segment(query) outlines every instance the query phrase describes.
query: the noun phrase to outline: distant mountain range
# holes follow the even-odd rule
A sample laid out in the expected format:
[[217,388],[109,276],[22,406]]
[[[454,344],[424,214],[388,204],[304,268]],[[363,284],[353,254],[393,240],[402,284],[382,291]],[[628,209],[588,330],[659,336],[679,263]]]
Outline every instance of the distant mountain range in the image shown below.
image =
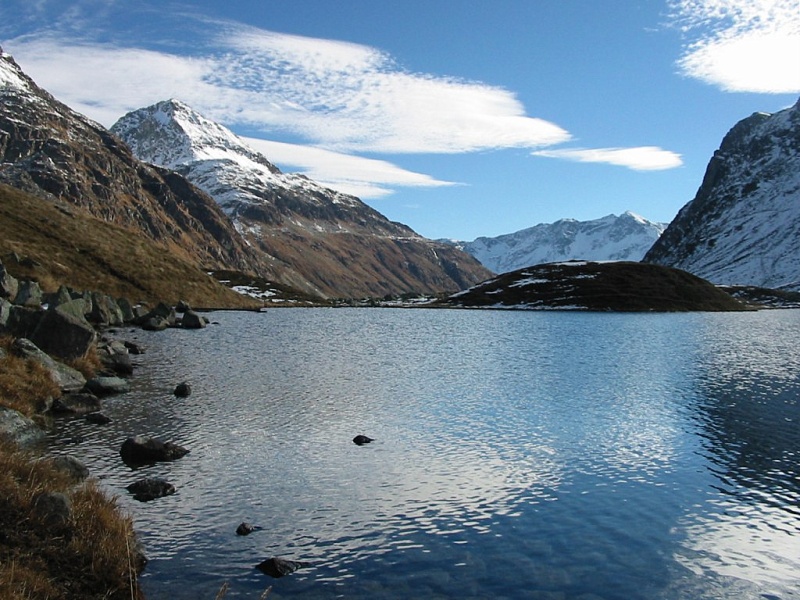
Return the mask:
[[574,260],[607,261],[637,261],[641,259],[665,229],[668,224],[652,222],[631,212],[626,212],[619,216],[611,215],[595,220],[583,221],[563,219],[551,224],[541,224],[512,233],[495,237],[480,237],[470,242],[450,242],[478,259],[482,264],[496,273],[510,272],[533,265]]
[[451,246],[423,238],[407,226],[389,220],[357,198],[324,187],[301,175],[284,173],[222,125],[209,120],[179,101],[169,100],[126,114],[112,127],[112,131],[126,142],[140,160],[176,171],[214,198],[230,218],[248,245],[263,252],[277,280],[308,292],[327,297],[359,297],[406,293],[431,293],[460,290],[486,278],[490,273],[475,259]]
[[709,162],[703,181],[694,199],[683,208],[645,257],[644,261],[681,268],[717,284],[756,286],[800,291],[800,100],[794,106],[773,114],[756,113],[736,124],[727,134]]

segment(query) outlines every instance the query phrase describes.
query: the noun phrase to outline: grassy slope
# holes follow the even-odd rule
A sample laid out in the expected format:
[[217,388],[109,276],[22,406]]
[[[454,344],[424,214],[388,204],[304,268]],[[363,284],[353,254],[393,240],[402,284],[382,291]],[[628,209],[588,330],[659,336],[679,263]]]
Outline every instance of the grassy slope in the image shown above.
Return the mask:
[[[163,248],[145,237],[93,217],[73,206],[57,206],[0,183],[0,260],[15,277],[37,280],[46,291],[53,291],[62,283],[77,289],[102,291],[117,297],[125,297],[134,302],[164,301],[174,303],[182,299],[197,307],[212,308],[254,308],[256,302],[232,291],[211,278],[198,267],[171,255]],[[22,258],[31,258],[37,265],[16,264],[6,258],[12,251]]]

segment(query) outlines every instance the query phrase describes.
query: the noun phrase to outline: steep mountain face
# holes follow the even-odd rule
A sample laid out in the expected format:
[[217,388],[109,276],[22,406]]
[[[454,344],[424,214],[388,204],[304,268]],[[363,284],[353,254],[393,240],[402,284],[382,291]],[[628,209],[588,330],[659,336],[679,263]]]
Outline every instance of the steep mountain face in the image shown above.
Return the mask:
[[280,282],[329,297],[355,297],[405,293],[432,293],[461,290],[488,277],[490,273],[470,256],[453,247],[423,238],[407,227],[391,221],[356,198],[323,187],[301,175],[284,173],[226,128],[205,118],[181,102],[170,100],[126,114],[111,129],[126,141],[141,160],[174,170],[211,195],[231,218],[248,242],[268,255]]
[[211,198],[175,173],[139,162],[120,140],[102,127],[68,108],[36,85],[19,67],[10,56],[0,50],[0,182],[56,203],[68,202],[108,222],[142,233],[166,247],[170,253],[205,268],[235,268],[247,271],[257,270],[262,260],[244,242],[229,219]]
[[774,114],[756,113],[736,124],[728,133],[710,161],[702,183],[694,199],[683,207],[671,224],[645,257],[645,261],[684,269],[718,284],[756,286],[800,291],[800,100],[794,106]]
[[471,242],[455,242],[458,246],[479,260],[483,265],[498,273],[508,272],[538,264],[581,259],[597,261],[639,261],[665,229],[666,224],[651,222],[631,212],[626,212],[620,216],[610,215],[596,220],[582,221],[563,219],[551,224],[541,224],[513,233],[496,237],[481,237]]

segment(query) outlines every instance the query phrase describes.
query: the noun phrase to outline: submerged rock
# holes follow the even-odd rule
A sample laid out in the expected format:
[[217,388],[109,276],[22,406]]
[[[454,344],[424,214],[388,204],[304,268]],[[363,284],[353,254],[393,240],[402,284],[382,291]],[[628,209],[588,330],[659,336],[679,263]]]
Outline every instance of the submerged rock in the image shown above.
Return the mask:
[[177,397],[188,397],[191,393],[191,386],[185,381],[178,384],[175,388],[173,393]]
[[120,451],[121,458],[127,464],[137,466],[156,462],[160,462],[176,460],[188,454],[190,450],[171,442],[165,442],[146,436],[139,435],[126,439],[122,445]]
[[125,393],[130,390],[130,386],[128,382],[121,378],[113,376],[98,376],[86,382],[86,389],[90,392],[98,396],[103,396],[115,394]]
[[253,525],[247,522],[243,522],[236,528],[236,534],[241,536],[245,536],[255,531],[258,531],[262,529],[262,527]]
[[277,557],[273,557],[260,563],[257,567],[260,571],[274,578],[279,578],[289,574],[301,568],[309,566],[309,563],[288,560]]

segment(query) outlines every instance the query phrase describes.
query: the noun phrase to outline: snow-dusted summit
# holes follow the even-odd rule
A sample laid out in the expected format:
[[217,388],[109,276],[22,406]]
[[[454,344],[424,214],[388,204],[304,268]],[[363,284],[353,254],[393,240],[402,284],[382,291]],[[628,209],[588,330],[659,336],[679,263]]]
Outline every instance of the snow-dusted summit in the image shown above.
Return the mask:
[[480,237],[471,242],[456,242],[458,246],[476,258],[486,267],[497,273],[508,272],[538,264],[567,261],[575,259],[597,261],[639,261],[665,229],[667,224],[652,222],[631,212],[626,212],[619,216],[612,215],[589,221],[579,221],[572,219],[563,219],[550,224],[541,224],[509,234],[493,237]]
[[356,297],[411,293],[424,294],[463,289],[488,277],[490,273],[469,255],[453,247],[424,238],[405,225],[393,222],[355,197],[326,188],[300,174],[285,174],[225,127],[206,118],[178,100],[168,100],[127,114],[112,127],[112,131],[125,141],[139,159],[175,171],[209,194],[232,219],[237,229],[251,245],[267,255],[280,282],[310,293],[331,297]]
[[646,261],[683,269],[717,284],[746,285],[800,291],[800,100],[794,106],[773,114],[756,113],[736,124],[725,137],[709,163],[702,183],[694,199],[683,207],[659,240],[645,256]]

